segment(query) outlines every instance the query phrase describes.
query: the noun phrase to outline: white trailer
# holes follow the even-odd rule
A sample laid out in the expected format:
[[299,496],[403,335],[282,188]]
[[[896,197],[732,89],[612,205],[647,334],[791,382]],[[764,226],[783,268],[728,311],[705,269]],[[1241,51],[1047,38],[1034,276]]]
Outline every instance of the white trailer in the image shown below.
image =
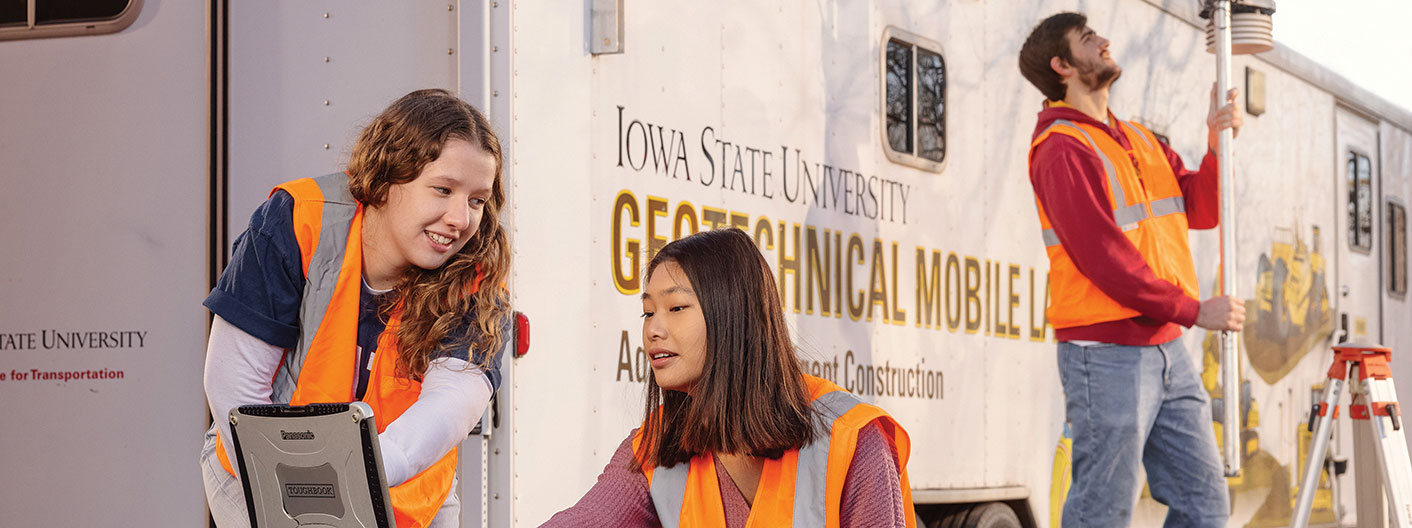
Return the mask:
[[[0,484],[0,508],[18,524],[103,524],[116,516],[161,525],[200,525],[203,512],[196,458],[202,422],[200,301],[249,215],[275,183],[341,167],[359,127],[395,97],[420,86],[447,87],[488,112],[505,142],[515,269],[509,284],[516,307],[534,323],[529,354],[503,361],[505,380],[482,433],[463,445],[463,526],[535,526],[582,495],[641,415],[646,364],[637,319],[642,266],[663,243],[698,230],[734,226],[750,231],[774,269],[804,367],[889,410],[912,435],[910,473],[919,514],[930,524],[982,506],[996,525],[1054,526],[1067,482],[1067,456],[1052,331],[1044,322],[1048,274],[1024,160],[1041,96],[1018,75],[1015,56],[1030,27],[1054,11],[1083,9],[1124,68],[1110,107],[1160,133],[1192,167],[1204,151],[1204,113],[1214,70],[1193,1],[1127,0],[1025,4],[950,1],[786,2],[445,2],[408,5],[216,0],[206,5],[137,1],[135,22],[114,34],[0,42],[0,60],[11,80],[0,94],[3,238],[13,250],[0,256],[0,374],[0,467],[20,469]],[[1234,61],[1250,115],[1235,147],[1239,289],[1252,315],[1243,339],[1241,417],[1245,474],[1231,481],[1235,525],[1286,525],[1309,439],[1304,425],[1335,339],[1383,342],[1398,351],[1412,345],[1407,304],[1405,208],[1412,196],[1412,116],[1279,45],[1275,51]],[[1346,421],[1336,434],[1330,474],[1316,498],[1315,522],[1374,527],[1381,512],[1353,506],[1367,485]],[[1217,284],[1215,231],[1192,236],[1204,298]],[[1194,329],[1185,342],[1218,397],[1215,343]],[[124,379],[18,380],[12,373],[95,370],[124,371]],[[98,348],[70,333],[147,331],[139,346]],[[1159,525],[1163,507],[1143,497],[1134,524]],[[1396,375],[1412,380],[1412,363],[1393,358]]]

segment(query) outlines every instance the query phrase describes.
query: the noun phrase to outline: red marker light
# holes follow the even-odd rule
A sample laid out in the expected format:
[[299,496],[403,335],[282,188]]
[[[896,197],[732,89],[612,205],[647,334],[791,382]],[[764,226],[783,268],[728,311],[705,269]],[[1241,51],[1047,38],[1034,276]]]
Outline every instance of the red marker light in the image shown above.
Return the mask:
[[526,355],[530,346],[530,324],[527,316],[521,312],[514,312],[515,326],[515,349],[514,354],[516,358]]

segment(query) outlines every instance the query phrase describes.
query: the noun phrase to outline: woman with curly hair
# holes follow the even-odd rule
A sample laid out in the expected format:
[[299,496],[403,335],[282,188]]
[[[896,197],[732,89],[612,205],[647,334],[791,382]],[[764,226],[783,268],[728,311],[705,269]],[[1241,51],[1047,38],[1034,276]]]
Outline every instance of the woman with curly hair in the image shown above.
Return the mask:
[[208,345],[204,382],[214,424],[207,434],[201,457],[208,503],[214,519],[222,527],[249,525],[243,492],[234,468],[227,413],[242,404],[367,401],[378,417],[379,440],[396,523],[400,528],[457,525],[460,506],[454,486],[458,444],[468,435],[500,382],[499,353],[508,316],[508,296],[502,285],[509,271],[510,249],[498,216],[505,203],[500,142],[483,114],[444,90],[419,90],[397,100],[360,133],[345,172],[281,183],[252,216],[248,229],[234,242],[232,259],[204,304],[214,313]]

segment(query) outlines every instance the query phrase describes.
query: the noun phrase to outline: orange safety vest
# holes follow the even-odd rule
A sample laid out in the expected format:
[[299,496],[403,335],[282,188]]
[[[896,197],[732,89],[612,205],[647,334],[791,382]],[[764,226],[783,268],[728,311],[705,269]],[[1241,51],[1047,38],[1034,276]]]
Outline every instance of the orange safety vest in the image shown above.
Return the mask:
[[[915,515],[906,468],[910,451],[910,440],[905,430],[879,407],[867,404],[830,381],[807,375],[804,379],[811,394],[811,408],[826,420],[828,428],[810,444],[786,452],[778,459],[765,461],[746,528],[805,527],[838,528],[844,483],[856,448],[858,432],[876,420],[896,452],[901,470],[900,476],[907,528],[914,528]],[[725,513],[713,457],[709,452],[692,458],[689,463],[666,467],[644,467],[654,506],[663,528],[701,528],[726,526]],[[640,448],[641,432],[633,438],[633,450]]]
[[[317,178],[306,178],[281,184],[275,190],[285,190],[294,198],[293,227],[300,251],[306,283],[300,309],[301,331],[298,347],[287,352],[273,382],[273,402],[293,405],[345,402],[354,400],[359,303],[362,285],[361,234],[363,207],[349,194],[346,174],[336,173]],[[401,314],[395,310],[379,339],[363,401],[372,406],[380,433],[418,399],[421,388],[420,382],[394,376],[397,356],[395,337]],[[457,465],[458,447],[423,471],[389,490],[397,527],[416,528],[428,526],[448,497]],[[223,468],[235,475],[224,449],[215,450]]]
[[[1093,149],[1103,164],[1106,175],[1106,187],[1115,222],[1157,277],[1178,285],[1192,298],[1198,297],[1196,273],[1188,242],[1188,225],[1182,191],[1155,135],[1145,128],[1134,123],[1118,121],[1119,128],[1126,136],[1133,150],[1125,150],[1116,139],[1094,125],[1061,119],[1055,121],[1035,137],[1030,150],[1031,164],[1035,147],[1055,133],[1070,136]],[[1069,328],[1132,318],[1141,315],[1138,311],[1120,304],[1104,293],[1088,278],[1080,273],[1056,235],[1042,205],[1036,201],[1043,237],[1050,263],[1051,303],[1046,312],[1047,318],[1055,328]]]

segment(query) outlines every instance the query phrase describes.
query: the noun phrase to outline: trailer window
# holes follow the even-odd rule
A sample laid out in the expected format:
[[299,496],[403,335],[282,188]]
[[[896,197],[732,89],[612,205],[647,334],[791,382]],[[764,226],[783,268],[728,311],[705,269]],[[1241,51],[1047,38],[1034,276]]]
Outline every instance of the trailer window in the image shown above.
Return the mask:
[[53,24],[69,22],[79,22],[100,21],[118,17],[127,7],[130,0],[87,0],[77,1],[35,0],[36,24]]
[[18,25],[25,25],[28,19],[27,10],[27,5],[24,0],[0,0],[0,28]]
[[945,63],[939,46],[925,39],[894,28],[887,29],[883,54],[884,101],[882,105],[885,122],[883,141],[887,157],[894,162],[939,172],[946,154],[945,85]]
[[886,74],[886,110],[888,143],[893,152],[912,153],[912,130],[912,48],[904,43],[896,40],[890,40],[887,45]]
[[1369,158],[1357,152],[1349,151],[1347,158],[1348,200],[1347,208],[1349,233],[1348,237],[1350,248],[1364,252],[1370,251],[1372,247],[1373,212],[1372,207],[1371,163]]
[[918,137],[919,141],[917,154],[926,159],[936,162],[942,162],[945,152],[944,90],[945,67],[941,55],[918,47],[917,53],[918,81],[917,96]]
[[[118,32],[132,24],[141,8],[141,0],[0,0],[0,40],[24,39],[111,33]],[[30,4],[33,8],[31,17]]]
[[1388,286],[1390,293],[1400,296],[1406,296],[1408,283],[1406,213],[1406,207],[1390,199],[1387,203],[1388,262],[1389,270],[1389,281]]

